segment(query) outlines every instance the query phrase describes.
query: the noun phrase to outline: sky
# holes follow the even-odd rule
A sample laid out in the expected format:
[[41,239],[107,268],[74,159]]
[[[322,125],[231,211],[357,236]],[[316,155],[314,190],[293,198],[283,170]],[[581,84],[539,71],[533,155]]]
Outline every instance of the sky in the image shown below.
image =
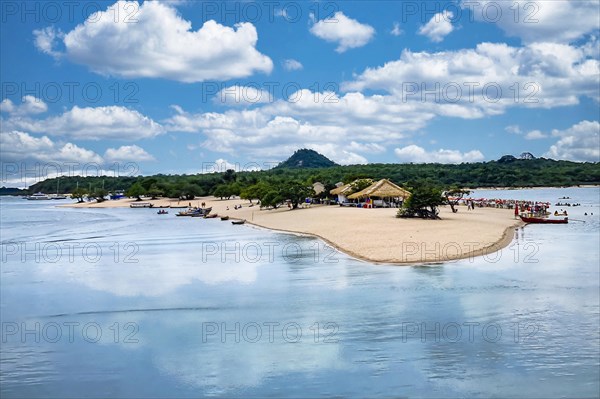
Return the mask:
[[4,1],[0,3],[0,78],[1,82],[0,127],[1,185],[21,187],[49,176],[81,174],[135,175],[197,173],[217,171],[267,169],[288,158],[298,148],[312,148],[340,164],[430,162],[453,163],[487,161],[528,151],[538,156],[582,162],[600,162],[600,108],[599,1],[312,1],[219,2],[217,1],[56,1],[38,2]]

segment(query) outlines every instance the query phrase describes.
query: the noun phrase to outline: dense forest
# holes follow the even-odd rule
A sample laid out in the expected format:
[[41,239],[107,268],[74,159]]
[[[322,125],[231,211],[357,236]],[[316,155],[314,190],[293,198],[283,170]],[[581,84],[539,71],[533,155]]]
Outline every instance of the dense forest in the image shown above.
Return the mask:
[[[318,181],[324,184],[326,189],[325,195],[339,182],[350,182],[358,178],[387,179],[407,187],[413,187],[417,184],[426,184],[439,187],[512,187],[567,186],[590,184],[600,184],[600,163],[581,163],[540,158],[534,159],[520,159],[510,156],[504,156],[500,160],[478,163],[448,164],[376,164],[322,167],[323,168],[287,167],[285,162],[270,170],[236,172],[231,170],[221,173],[186,175],[165,175],[117,177],[100,176],[86,177],[60,177],[60,193],[72,193],[76,191],[82,195],[100,195],[117,190],[125,190],[129,196],[163,196],[175,198],[193,198],[197,196],[214,195],[218,197],[229,197],[233,195],[252,196],[253,190],[263,191],[291,183],[299,183],[307,186]],[[57,185],[56,179],[47,179],[28,188],[30,193],[36,192],[55,193]],[[309,151],[307,164],[324,161]],[[292,163],[297,166],[302,157],[296,152]]]

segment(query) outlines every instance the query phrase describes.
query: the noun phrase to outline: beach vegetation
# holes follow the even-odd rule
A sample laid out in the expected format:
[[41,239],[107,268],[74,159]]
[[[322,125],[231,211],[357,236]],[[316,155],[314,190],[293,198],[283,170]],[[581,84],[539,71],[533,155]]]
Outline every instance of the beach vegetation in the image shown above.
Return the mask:
[[446,198],[442,195],[442,190],[437,187],[429,185],[417,185],[413,188],[409,188],[411,194],[403,204],[402,208],[400,208],[397,214],[397,217],[406,218],[412,218],[417,217],[425,219],[439,219],[439,211],[438,207],[446,203]]
[[143,187],[140,182],[136,182],[129,188],[125,194],[129,197],[136,197],[136,201],[141,201],[141,196],[145,195],[146,191]]

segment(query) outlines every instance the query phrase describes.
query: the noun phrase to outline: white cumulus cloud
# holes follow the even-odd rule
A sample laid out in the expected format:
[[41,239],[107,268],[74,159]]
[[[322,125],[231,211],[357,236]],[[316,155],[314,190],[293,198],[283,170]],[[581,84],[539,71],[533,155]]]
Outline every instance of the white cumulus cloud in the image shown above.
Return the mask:
[[232,106],[248,106],[254,104],[273,102],[273,98],[270,92],[254,86],[245,86],[235,85],[224,88],[217,93],[214,98],[214,103],[225,104]]
[[530,140],[535,140],[547,138],[548,136],[542,132],[538,130],[534,130],[527,132],[525,135],[525,139]]
[[446,10],[436,14],[424,25],[420,28],[418,32],[420,35],[427,36],[431,41],[436,42],[440,42],[449,34],[454,30],[454,26],[452,24],[452,19],[454,16],[452,12]]
[[46,136],[39,137],[35,137],[25,132],[17,131],[10,131],[0,133],[1,153],[3,161],[10,161],[21,162],[29,160],[31,161],[65,163],[66,162],[75,162],[80,164],[89,163],[95,163],[99,164],[103,162],[102,157],[90,150],[78,146],[69,142],[63,144],[57,143]]
[[312,148],[322,153],[338,163],[366,163],[365,154],[382,153],[390,142],[396,142],[423,127],[435,115],[412,104],[403,103],[389,96],[368,96],[354,92],[340,96],[332,92],[315,93],[309,90],[301,90],[289,97],[294,100],[279,100],[250,109],[230,109],[224,112],[187,113],[179,107],[173,107],[175,113],[163,123],[165,130],[200,134],[203,139],[202,146],[213,151],[238,155],[242,153],[253,159],[280,160],[298,148]]
[[294,59],[286,59],[282,63],[285,70],[290,71],[299,70],[303,69],[303,65],[298,61]]
[[544,0],[517,2],[506,1],[486,0],[473,1],[463,0],[460,5],[465,9],[469,9],[475,20],[497,24],[507,35],[519,37],[526,43],[541,42],[549,42],[568,43],[580,38],[587,34],[597,32],[599,28],[600,10],[597,0],[579,0],[575,1],[563,0]]
[[348,17],[338,10],[332,17],[318,21],[310,28],[310,32],[314,35],[328,42],[339,43],[335,51],[339,53],[343,53],[349,49],[361,47],[371,41],[375,34],[375,29],[371,26],[366,24],[362,24],[356,20]]
[[44,53],[52,56],[58,58],[63,54],[55,49],[58,44],[64,37],[64,33],[51,26],[45,28],[33,31],[34,39],[34,43],[37,49]]
[[7,130],[14,129],[37,133],[41,133],[50,135],[65,136],[83,140],[102,140],[106,139],[131,140],[154,137],[164,132],[163,126],[137,111],[125,107],[117,106],[89,107],[81,108],[75,105],[73,108],[59,115],[41,119],[36,119],[21,117],[10,117],[4,122]]
[[90,15],[86,21],[63,35],[50,28],[34,32],[36,46],[43,52],[54,55],[58,54],[53,45],[59,39],[65,47],[63,55],[70,61],[87,66],[96,73],[131,78],[161,78],[190,83],[210,80],[224,80],[249,76],[257,72],[271,73],[273,65],[271,59],[256,50],[258,35],[256,29],[251,23],[239,23],[233,28],[222,25],[212,20],[207,21],[196,31],[192,30],[191,22],[183,19],[174,7],[162,2],[147,1],[140,4],[135,1],[119,1],[104,10]]
[[480,43],[475,48],[435,52],[412,52],[405,49],[398,60],[390,61],[379,67],[368,68],[349,82],[342,84],[343,90],[381,90],[408,103],[415,103],[426,109],[428,103],[438,115],[471,118],[502,114],[508,108],[516,107],[533,108],[550,108],[578,104],[581,97],[586,96],[598,101],[600,97],[598,86],[600,82],[600,63],[598,59],[591,58],[585,46],[578,47],[571,45],[551,43],[535,43],[522,47],[512,47],[506,44],[490,43]]
[[452,150],[440,149],[436,151],[427,151],[422,147],[415,145],[410,145],[400,148],[396,148],[394,151],[397,157],[403,162],[426,163],[451,163],[456,164],[466,162],[478,162],[483,160],[484,158],[483,154],[478,150],[474,150],[464,153],[457,150]]
[[403,34],[403,32],[401,28],[400,29],[400,25],[398,22],[394,22],[393,24],[393,28],[391,29],[390,34],[394,36],[399,36]]
[[544,157],[575,161],[600,162],[600,123],[597,121],[582,121],[565,130],[558,130],[556,129],[552,131],[552,136],[560,138],[544,155]]
[[118,148],[108,148],[105,153],[104,157],[106,161],[150,161],[154,160],[154,157],[148,153],[142,148],[136,145],[131,145],[129,146],[122,146]]
[[22,102],[20,105],[16,105],[8,98],[3,100],[0,104],[0,112],[5,112],[12,115],[17,116],[30,115],[42,113],[46,112],[48,109],[47,104],[42,100],[30,95],[27,95],[22,98]]

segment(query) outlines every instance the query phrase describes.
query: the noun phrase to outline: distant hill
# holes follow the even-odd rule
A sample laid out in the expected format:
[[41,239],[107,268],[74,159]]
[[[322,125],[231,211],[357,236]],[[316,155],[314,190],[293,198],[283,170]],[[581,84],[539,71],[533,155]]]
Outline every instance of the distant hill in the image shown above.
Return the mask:
[[4,186],[0,188],[0,196],[7,195],[26,195],[28,194],[28,190],[23,190],[16,188],[8,188]]
[[309,149],[299,149],[289,158],[285,161],[279,164],[276,168],[324,168],[336,166],[340,166],[335,163],[326,157],[313,150]]

